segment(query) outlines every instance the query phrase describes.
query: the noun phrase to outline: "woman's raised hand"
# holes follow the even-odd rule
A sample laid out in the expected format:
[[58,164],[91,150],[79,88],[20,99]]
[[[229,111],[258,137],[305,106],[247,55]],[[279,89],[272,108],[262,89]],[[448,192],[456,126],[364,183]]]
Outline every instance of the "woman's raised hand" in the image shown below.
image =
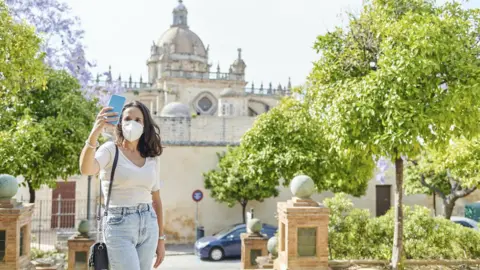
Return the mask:
[[[98,136],[106,126],[114,127],[115,125],[111,123],[116,121],[120,118],[118,118],[118,113],[114,112],[108,112],[114,108],[111,107],[104,107],[99,113],[96,118],[96,121],[93,128],[91,133]],[[113,116],[117,116],[117,117],[111,117]]]

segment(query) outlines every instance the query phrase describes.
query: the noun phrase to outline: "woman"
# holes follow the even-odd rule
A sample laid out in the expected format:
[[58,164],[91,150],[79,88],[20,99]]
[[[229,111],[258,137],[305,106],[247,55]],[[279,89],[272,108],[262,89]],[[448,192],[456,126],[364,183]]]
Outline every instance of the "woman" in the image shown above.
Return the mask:
[[[115,154],[115,145],[119,151],[117,165],[112,186],[108,215],[104,221],[104,238],[107,246],[110,268],[116,270],[151,270],[153,259],[156,253],[155,269],[159,266],[163,260],[165,252],[162,212],[162,207],[159,190],[156,158],[161,155],[162,149],[158,127],[154,122],[147,107],[138,101],[134,101],[125,105],[119,118],[114,112],[108,112],[113,108],[107,107],[102,109],[96,118],[96,122],[85,144],[80,157],[80,168],[83,175],[95,175],[99,173],[103,194],[106,202],[112,165]],[[115,128],[116,142],[106,142],[96,151],[98,144],[97,139],[105,127],[114,127],[112,122],[119,120]]]

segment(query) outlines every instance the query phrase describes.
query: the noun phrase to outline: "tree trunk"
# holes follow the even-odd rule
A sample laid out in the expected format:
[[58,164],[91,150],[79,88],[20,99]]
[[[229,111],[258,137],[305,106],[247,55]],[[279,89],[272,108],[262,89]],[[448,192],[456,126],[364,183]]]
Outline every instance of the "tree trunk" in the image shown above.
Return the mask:
[[436,193],[437,192],[433,191],[433,202],[434,216],[437,216],[436,201]]
[[246,208],[248,201],[244,201],[240,203],[242,207],[242,216],[243,224],[246,224]]
[[455,205],[455,200],[444,200],[443,203],[443,207],[444,215],[446,219],[450,219],[450,218],[452,215]]
[[35,191],[31,185],[30,180],[25,179],[28,185],[30,199],[29,197],[29,203],[33,203],[35,202],[35,198],[36,194]]
[[402,202],[403,198],[403,161],[401,157],[397,157],[395,161],[395,166],[396,176],[395,183],[396,181],[395,192],[395,196],[394,200],[395,206],[394,236],[392,254],[392,269],[394,270],[403,269],[402,257],[403,249],[403,206]]

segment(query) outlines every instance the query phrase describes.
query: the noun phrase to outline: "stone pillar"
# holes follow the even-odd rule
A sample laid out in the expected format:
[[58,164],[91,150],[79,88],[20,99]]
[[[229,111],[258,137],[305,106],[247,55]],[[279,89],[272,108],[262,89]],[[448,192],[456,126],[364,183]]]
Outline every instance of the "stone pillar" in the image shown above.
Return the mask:
[[10,175],[0,175],[0,270],[23,269],[31,269],[30,254],[31,230],[31,220],[34,204],[23,204],[11,198],[18,192],[18,183],[16,178]]
[[310,197],[315,192],[315,188],[312,178],[302,175],[294,178],[291,183],[290,187],[294,197],[286,202],[278,202],[277,207],[279,226],[278,231],[279,235],[278,240],[278,258],[275,262],[275,269],[302,270],[319,270],[328,269],[328,233],[329,209],[317,202],[313,201]]
[[78,234],[71,237],[68,241],[68,270],[77,270],[81,269],[88,270],[88,259],[90,247],[95,243],[95,240],[90,238],[88,234],[89,230],[89,224],[88,220],[82,220],[79,225]]
[[267,244],[268,238],[260,233],[262,226],[262,222],[258,219],[255,218],[248,221],[247,226],[247,233],[241,234],[241,269],[257,269],[257,263],[256,261],[257,257],[263,256],[267,255]]

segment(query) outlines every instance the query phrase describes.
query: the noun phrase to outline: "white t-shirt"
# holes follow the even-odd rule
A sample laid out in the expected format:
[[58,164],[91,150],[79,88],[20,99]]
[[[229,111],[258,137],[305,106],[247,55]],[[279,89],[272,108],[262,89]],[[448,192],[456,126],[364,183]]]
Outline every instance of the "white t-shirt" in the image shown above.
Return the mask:
[[[117,167],[115,171],[114,180],[112,187],[111,196],[109,207],[122,207],[135,206],[141,203],[152,203],[152,198],[151,193],[160,189],[158,181],[157,168],[157,162],[156,158],[146,158],[145,164],[141,167],[137,166],[124,155],[119,148]],[[106,202],[115,152],[115,144],[112,142],[107,142],[98,148],[95,154],[95,158],[98,162],[100,167],[99,177],[101,182],[102,190]]]

